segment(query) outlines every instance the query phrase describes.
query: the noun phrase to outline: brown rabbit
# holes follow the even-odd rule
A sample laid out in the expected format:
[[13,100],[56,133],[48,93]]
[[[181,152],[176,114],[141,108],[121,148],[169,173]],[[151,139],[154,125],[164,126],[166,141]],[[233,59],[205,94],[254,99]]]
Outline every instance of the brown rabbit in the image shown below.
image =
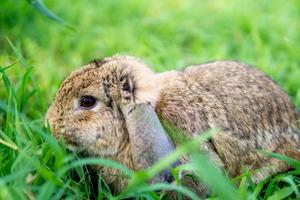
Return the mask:
[[[226,170],[231,177],[241,174],[246,167],[251,170],[265,167],[269,167],[253,175],[253,180],[257,181],[274,173],[290,169],[284,162],[261,155],[255,150],[259,149],[279,153],[300,160],[300,155],[297,149],[300,141],[295,108],[286,94],[268,77],[256,69],[241,63],[230,61],[219,61],[206,64],[190,66],[183,71],[173,71],[157,74],[153,72],[137,58],[126,56],[115,56],[93,62],[72,73],[61,85],[52,104],[47,113],[46,118],[51,126],[54,136],[63,136],[69,148],[82,151],[91,156],[102,156],[122,163],[131,169],[135,170],[149,166],[173,149],[173,144],[161,129],[159,121],[155,119],[146,128],[134,123],[147,124],[147,115],[152,116],[156,113],[159,119],[173,124],[183,131],[185,135],[191,138],[211,128],[218,127],[221,131],[204,144],[203,148],[215,163]],[[102,174],[107,182],[118,192],[126,186],[127,181],[117,176],[110,176],[119,170],[101,167],[96,167]],[[186,179],[186,184],[200,195],[203,191],[199,184]],[[134,111],[136,106],[142,104],[146,107],[139,107]],[[168,180],[167,175],[159,180]],[[180,162],[188,162],[183,157]],[[140,116],[141,123],[136,116]]]

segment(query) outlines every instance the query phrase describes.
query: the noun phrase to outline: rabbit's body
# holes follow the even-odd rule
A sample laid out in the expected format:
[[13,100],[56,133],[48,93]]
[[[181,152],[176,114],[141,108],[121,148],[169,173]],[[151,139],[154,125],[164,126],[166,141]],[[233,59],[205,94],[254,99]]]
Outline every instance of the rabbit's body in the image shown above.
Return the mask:
[[193,137],[196,134],[200,134],[205,131],[215,127],[221,128],[222,131],[214,136],[206,145],[210,154],[215,156],[212,160],[215,160],[228,171],[231,176],[236,176],[242,173],[245,168],[252,169],[257,169],[265,167],[270,167],[270,168],[257,173],[253,177],[255,181],[273,173],[287,169],[288,166],[278,160],[269,158],[260,154],[255,150],[264,150],[279,153],[300,160],[300,155],[294,147],[299,147],[300,136],[296,126],[296,114],[295,109],[287,95],[268,77],[254,68],[245,65],[240,63],[227,61],[220,61],[207,64],[191,66],[179,73],[161,90],[161,94],[156,106],[156,110],[161,119],[172,123],[185,131],[187,136]]
[[[287,165],[280,161],[260,155],[256,150],[264,150],[283,154],[295,159],[300,159],[300,154],[295,148],[299,147],[299,134],[296,123],[296,111],[288,96],[267,76],[255,69],[240,63],[223,61],[189,67],[180,73],[175,71],[156,74],[136,58],[124,56],[116,56],[92,63],[73,73],[65,80],[57,93],[56,97],[47,114],[47,118],[55,136],[62,134],[72,149],[82,149],[87,155],[101,156],[118,161],[134,170],[138,168],[133,158],[136,154],[133,149],[131,143],[139,143],[143,148],[143,142],[148,143],[140,135],[134,142],[129,138],[126,117],[120,108],[127,102],[136,103],[151,103],[160,119],[171,123],[185,131],[185,135],[191,138],[211,128],[218,127],[221,131],[204,145],[204,149],[215,163],[224,169],[233,177],[242,173],[245,168],[251,169],[268,168],[257,173],[252,177],[255,181],[274,173],[288,169]],[[112,185],[117,192],[126,186],[127,181],[117,176],[110,175],[119,171],[103,167],[96,167],[108,183]],[[80,100],[87,95],[92,96],[97,100],[97,104],[90,108],[82,107]],[[200,185],[187,179],[187,185],[199,193],[203,191]],[[147,154],[150,152],[146,148],[141,150]],[[184,157],[181,162],[188,162]],[[149,165],[153,163],[149,161]]]

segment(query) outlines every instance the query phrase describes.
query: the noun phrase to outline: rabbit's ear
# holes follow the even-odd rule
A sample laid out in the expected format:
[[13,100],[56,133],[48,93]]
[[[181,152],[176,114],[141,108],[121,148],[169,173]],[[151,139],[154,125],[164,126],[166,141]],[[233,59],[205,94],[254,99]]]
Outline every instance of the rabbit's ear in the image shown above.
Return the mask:
[[133,83],[132,77],[126,76],[123,77],[122,76],[120,80],[122,84],[122,89],[123,91],[133,93],[134,86]]
[[133,79],[131,76],[127,75],[126,76],[122,76],[119,81],[120,81],[121,87],[121,96],[122,96],[121,98],[126,101],[133,100],[135,95],[135,90],[134,86]]
[[[133,161],[136,169],[143,169],[148,167],[152,165],[168,154],[174,151],[174,147],[170,139],[164,130],[155,112],[153,107],[149,104],[128,104],[121,109],[124,115],[129,136]],[[155,182],[166,181],[168,182],[171,181],[171,175],[169,169],[161,173],[151,180]]]

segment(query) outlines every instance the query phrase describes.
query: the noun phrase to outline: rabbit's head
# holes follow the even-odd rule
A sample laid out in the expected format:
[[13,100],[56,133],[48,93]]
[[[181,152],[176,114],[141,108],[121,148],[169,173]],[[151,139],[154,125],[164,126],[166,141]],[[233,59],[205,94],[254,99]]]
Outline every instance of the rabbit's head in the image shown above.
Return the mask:
[[[121,162],[132,169],[137,169],[149,166],[155,161],[172,149],[172,145],[166,137],[158,120],[154,111],[154,106],[159,94],[159,85],[157,85],[157,76],[146,66],[142,62],[135,58],[127,56],[113,56],[113,57],[95,61],[85,66],[74,72],[63,82],[58,91],[55,98],[46,115],[46,121],[50,124],[53,135],[57,138],[63,137],[68,148],[75,151],[80,151],[87,155],[94,156],[100,156],[112,159]],[[132,114],[136,105],[144,104],[147,107],[145,112],[138,109],[136,114]],[[147,125],[149,117],[154,119],[155,125]],[[162,150],[161,146],[169,148],[166,151]],[[160,135],[152,137],[151,133]],[[140,157],[149,158],[145,160]],[[159,131],[155,130],[158,126]],[[144,114],[148,116],[143,117]]]

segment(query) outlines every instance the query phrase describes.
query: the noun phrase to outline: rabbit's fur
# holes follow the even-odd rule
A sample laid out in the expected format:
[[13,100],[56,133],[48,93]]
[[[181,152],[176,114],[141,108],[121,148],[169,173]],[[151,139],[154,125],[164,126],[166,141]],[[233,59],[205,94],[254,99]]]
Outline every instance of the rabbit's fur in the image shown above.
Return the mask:
[[[73,72],[61,85],[52,104],[47,113],[46,118],[51,126],[54,136],[58,137],[63,136],[70,149],[81,150],[91,156],[101,156],[121,162],[132,170],[136,169],[132,159],[131,145],[128,136],[125,119],[120,110],[120,105],[128,100],[138,103],[151,103],[160,119],[171,123],[183,130],[185,135],[191,138],[211,128],[217,127],[222,130],[208,141],[203,147],[213,161],[226,170],[231,177],[241,174],[245,168],[250,170],[269,167],[253,175],[253,180],[258,181],[265,177],[280,171],[288,170],[288,166],[284,162],[261,155],[256,150],[264,150],[278,153],[300,160],[300,155],[297,149],[300,141],[295,108],[287,95],[268,77],[256,69],[241,63],[230,61],[221,61],[191,66],[182,71],[173,71],[157,74],[153,72],[137,58],[126,56],[115,56],[101,60],[95,61]],[[127,185],[127,181],[117,176],[110,176],[119,171],[108,168],[96,167],[102,174],[105,180],[118,192]],[[80,109],[78,101],[82,95],[91,95],[98,99],[97,105],[90,110]],[[198,187],[197,183],[188,183],[192,187]],[[181,162],[186,162],[184,157]],[[198,188],[192,188],[199,192]]]

